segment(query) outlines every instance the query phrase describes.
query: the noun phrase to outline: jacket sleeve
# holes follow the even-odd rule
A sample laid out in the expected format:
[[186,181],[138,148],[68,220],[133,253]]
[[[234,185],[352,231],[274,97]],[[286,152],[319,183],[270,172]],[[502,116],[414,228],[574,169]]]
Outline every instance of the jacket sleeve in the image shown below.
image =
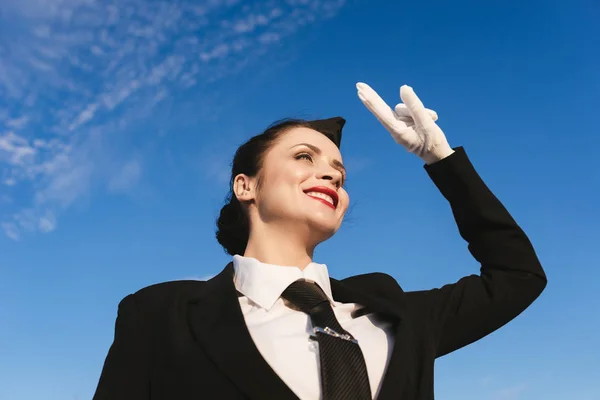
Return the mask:
[[116,322],[114,339],[107,355],[93,400],[146,400],[150,398],[149,390],[150,352],[147,337],[148,333],[144,331],[140,325],[140,318],[135,306],[133,295],[129,295],[123,299],[119,305]]
[[490,191],[474,169],[463,148],[459,146],[452,155],[436,163],[425,166],[427,172],[444,197],[449,201],[460,234],[468,243],[468,248],[473,257],[481,264],[480,274],[464,277],[455,283],[446,285],[438,289],[423,291],[407,292],[408,307],[414,307],[432,330],[437,358],[478,340],[511,321],[529,306],[541,293],[546,285],[546,277],[529,239],[500,202]]

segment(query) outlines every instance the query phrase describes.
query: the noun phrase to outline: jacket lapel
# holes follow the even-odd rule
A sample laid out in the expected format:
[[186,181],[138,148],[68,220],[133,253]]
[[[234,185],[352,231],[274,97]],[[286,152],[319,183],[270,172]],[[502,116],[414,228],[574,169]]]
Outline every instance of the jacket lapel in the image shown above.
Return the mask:
[[219,275],[206,282],[206,289],[200,298],[195,298],[188,303],[188,319],[194,337],[216,364],[238,387],[252,399],[275,398],[285,400],[297,399],[297,397],[272,369],[264,359],[254,344],[246,325],[239,305],[238,296],[233,281],[233,266],[231,262]]
[[[411,361],[415,351],[410,344],[415,342],[410,339],[409,321],[401,294],[402,290],[393,278],[383,278],[381,274],[366,274],[339,281],[331,279],[332,292],[335,301],[346,303],[355,303],[365,306],[367,313],[376,313],[392,319],[395,330],[394,347],[384,375],[377,399],[382,400],[388,400],[402,398],[411,377],[411,369],[414,365]],[[399,293],[393,301],[372,295],[371,293],[383,293],[390,294]]]

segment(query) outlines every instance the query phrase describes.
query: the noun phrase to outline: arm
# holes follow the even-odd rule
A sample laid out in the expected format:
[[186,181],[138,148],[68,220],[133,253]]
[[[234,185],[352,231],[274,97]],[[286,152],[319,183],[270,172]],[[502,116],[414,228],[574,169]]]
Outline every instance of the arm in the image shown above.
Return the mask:
[[149,389],[150,348],[147,344],[147,337],[148,333],[141,329],[133,298],[131,295],[124,298],[119,305],[118,316],[116,322],[114,340],[106,358],[96,391],[93,400],[146,400],[150,398]]
[[496,330],[514,318],[530,305],[540,295],[546,284],[546,277],[528,238],[503,206],[490,191],[474,169],[462,148],[452,149],[442,131],[435,122],[437,114],[427,109],[409,86],[401,86],[400,95],[404,103],[397,104],[393,111],[371,87],[363,83],[357,83],[358,97],[391,134],[395,141],[411,153],[418,155],[427,164],[425,168],[436,185],[450,204],[461,235],[469,244],[469,249],[474,258],[481,263],[481,275],[471,275],[439,289],[407,293],[408,306],[414,310],[418,319],[427,323],[427,328],[433,331],[437,356],[441,356],[473,342]]
[[441,356],[474,342],[504,325],[522,312],[540,295],[546,284],[546,277],[533,248],[527,237],[500,202],[490,191],[474,169],[462,148],[457,148],[454,154],[425,168],[440,191],[449,202],[461,236],[469,243],[469,251],[481,265],[480,275],[467,276],[452,284],[446,285],[439,289],[407,293],[409,305],[415,307],[426,316],[433,329],[437,344],[437,357]]

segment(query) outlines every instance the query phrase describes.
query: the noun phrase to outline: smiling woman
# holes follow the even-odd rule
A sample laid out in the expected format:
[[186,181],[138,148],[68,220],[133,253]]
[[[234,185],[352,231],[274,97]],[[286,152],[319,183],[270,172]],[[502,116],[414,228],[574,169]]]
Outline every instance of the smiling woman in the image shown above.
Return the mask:
[[168,282],[148,287],[124,298],[119,306],[114,341],[108,353],[94,400],[256,399],[391,400],[431,400],[434,395],[433,375],[435,359],[477,341],[512,320],[538,297],[546,285],[546,276],[526,235],[477,174],[462,147],[452,149],[435,121],[438,114],[425,108],[411,88],[403,86],[400,93],[404,103],[390,109],[370,86],[357,84],[359,98],[391,134],[395,141],[424,160],[427,173],[450,204],[460,234],[469,244],[469,251],[481,265],[480,275],[473,274],[438,289],[406,293],[390,275],[378,273],[355,276],[340,281],[330,277],[326,266],[312,261],[315,248],[337,232],[351,201],[343,186],[346,174],[339,148],[345,120],[339,117],[319,121],[289,120],[278,122],[240,146],[233,158],[229,197],[218,218],[216,238],[233,260],[217,276],[206,281]]
[[278,265],[283,261],[289,263],[291,256],[298,259],[290,265],[307,265],[313,258],[303,250],[300,254],[293,255],[284,250],[281,255],[274,254],[273,249],[295,248],[294,243],[307,243],[312,248],[332,235],[339,228],[348,205],[348,196],[343,187],[346,173],[338,146],[341,140],[341,130],[345,122],[343,118],[335,118],[313,121],[295,120],[285,120],[274,124],[263,133],[252,138],[238,149],[233,160],[231,181],[227,204],[222,208],[218,222],[217,240],[230,255],[245,255]]

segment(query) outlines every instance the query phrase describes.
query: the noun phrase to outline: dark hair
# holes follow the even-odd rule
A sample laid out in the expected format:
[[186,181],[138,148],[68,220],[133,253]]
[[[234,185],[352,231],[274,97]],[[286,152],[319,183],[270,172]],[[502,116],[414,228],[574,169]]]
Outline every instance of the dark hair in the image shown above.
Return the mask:
[[267,151],[284,132],[295,127],[310,127],[309,122],[301,119],[285,119],[276,122],[271,125],[262,133],[253,137],[239,147],[234,156],[231,167],[230,189],[217,221],[216,238],[229,255],[243,255],[248,242],[250,230],[248,215],[233,192],[233,185],[235,177],[239,174],[244,174],[254,178],[262,168],[264,156]]

